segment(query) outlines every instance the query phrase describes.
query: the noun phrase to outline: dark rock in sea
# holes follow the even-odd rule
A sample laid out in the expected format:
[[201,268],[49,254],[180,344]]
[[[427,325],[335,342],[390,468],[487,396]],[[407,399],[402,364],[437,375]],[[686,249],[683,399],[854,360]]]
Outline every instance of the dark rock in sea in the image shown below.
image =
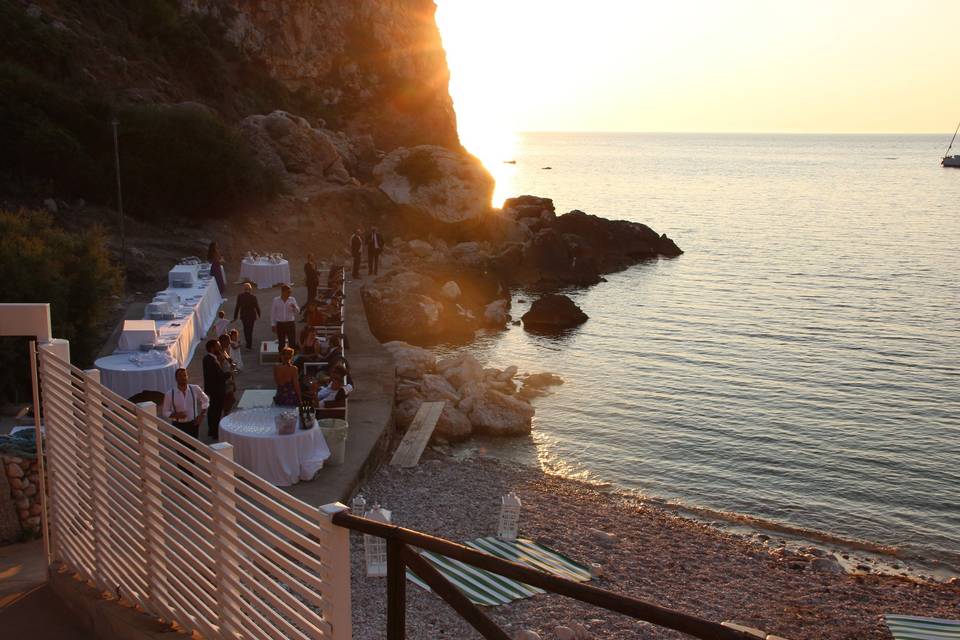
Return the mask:
[[522,195],[514,198],[509,198],[505,200],[502,208],[504,212],[518,219],[529,217],[534,217],[538,218],[544,213],[555,214],[555,208],[552,199],[539,197],[530,195]]
[[557,331],[579,325],[587,321],[588,317],[568,296],[560,294],[548,294],[535,301],[528,312],[521,317],[525,328],[543,331]]

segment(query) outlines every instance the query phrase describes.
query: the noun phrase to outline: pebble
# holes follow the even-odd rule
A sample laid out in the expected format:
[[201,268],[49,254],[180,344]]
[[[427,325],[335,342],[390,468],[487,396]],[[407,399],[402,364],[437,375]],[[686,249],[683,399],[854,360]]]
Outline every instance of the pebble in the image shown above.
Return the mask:
[[554,634],[557,640],[576,640],[576,635],[573,629],[569,627],[565,626],[557,626],[554,630]]

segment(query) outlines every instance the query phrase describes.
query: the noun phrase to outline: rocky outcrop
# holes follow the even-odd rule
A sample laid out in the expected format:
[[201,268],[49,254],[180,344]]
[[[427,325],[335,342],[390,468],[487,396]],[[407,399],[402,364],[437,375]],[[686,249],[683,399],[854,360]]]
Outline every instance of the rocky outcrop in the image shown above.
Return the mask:
[[429,145],[423,145],[411,148],[399,148],[388,154],[374,169],[374,177],[378,186],[394,203],[407,206],[434,221],[447,224],[462,223],[478,219],[489,212],[494,185],[494,179],[476,158],[466,153]]
[[294,181],[299,178],[315,180],[320,179],[339,184],[346,184],[352,181],[337,145],[332,142],[335,138],[344,150],[349,149],[349,143],[341,136],[334,138],[334,134],[312,127],[306,119],[281,111],[275,111],[269,114],[249,116],[240,123],[239,131],[254,151],[255,156],[260,163],[288,181]]
[[436,8],[433,0],[406,0],[402,2],[382,2],[378,0],[336,0],[324,2],[304,2],[300,0],[180,0],[184,9],[218,18],[225,26],[227,39],[234,43],[244,55],[263,64],[271,75],[288,89],[304,97],[306,102],[320,105],[330,127],[356,134],[369,133],[378,147],[389,150],[402,145],[431,144],[459,148],[455,116],[448,90],[449,72],[434,15]]
[[528,399],[529,395],[519,393],[516,378],[518,370],[514,365],[502,370],[492,367],[484,368],[472,354],[465,353],[435,362],[430,362],[424,351],[401,342],[390,342],[385,345],[394,355],[397,364],[398,380],[394,418],[401,428],[408,426],[422,403],[428,401],[445,403],[433,436],[435,442],[448,442],[466,439],[475,433],[503,436],[523,435],[530,432],[535,411]]
[[530,308],[521,318],[525,328],[540,331],[558,331],[576,326],[587,321],[588,317],[568,296],[557,294],[548,294],[535,301]]

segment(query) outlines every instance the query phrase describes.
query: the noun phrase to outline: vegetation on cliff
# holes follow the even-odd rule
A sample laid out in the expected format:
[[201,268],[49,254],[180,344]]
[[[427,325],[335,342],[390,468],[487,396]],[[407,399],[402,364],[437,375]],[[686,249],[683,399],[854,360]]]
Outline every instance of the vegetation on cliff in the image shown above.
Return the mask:
[[[121,290],[122,281],[119,270],[110,262],[102,231],[95,227],[81,233],[71,233],[59,228],[51,216],[45,212],[22,210],[16,212],[0,210],[0,280],[3,284],[3,301],[22,303],[34,302],[51,303],[53,335],[70,340],[72,360],[83,366],[90,366],[100,344],[100,335],[96,329],[109,318],[113,311],[111,301]],[[11,399],[18,395],[21,399],[29,395],[28,357],[21,339],[1,338],[0,343],[0,393]]]

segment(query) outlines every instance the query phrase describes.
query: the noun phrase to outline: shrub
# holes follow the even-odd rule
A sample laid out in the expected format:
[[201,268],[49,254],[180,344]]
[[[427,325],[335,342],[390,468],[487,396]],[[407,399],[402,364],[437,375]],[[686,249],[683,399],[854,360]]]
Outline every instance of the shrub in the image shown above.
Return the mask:
[[189,216],[207,217],[223,215],[242,203],[267,199],[279,193],[280,178],[257,163],[249,147],[221,121],[201,108],[160,106],[151,105],[126,108],[120,115],[121,172],[125,193],[129,194],[129,207],[133,216],[172,210]]
[[[105,236],[98,227],[79,233],[70,233],[61,229],[50,215],[44,212],[21,210],[17,212],[0,211],[0,280],[3,284],[3,302],[46,302],[51,304],[52,326],[55,335],[70,340],[72,360],[82,366],[90,366],[100,345],[100,327],[109,318],[112,307],[111,298],[121,292],[122,278],[117,267],[111,263],[105,245]],[[3,339],[0,349],[0,389],[11,399],[29,395],[28,359],[21,340]]]
[[395,172],[407,178],[414,190],[431,184],[441,179],[443,175],[432,154],[424,149],[415,149],[398,162]]

